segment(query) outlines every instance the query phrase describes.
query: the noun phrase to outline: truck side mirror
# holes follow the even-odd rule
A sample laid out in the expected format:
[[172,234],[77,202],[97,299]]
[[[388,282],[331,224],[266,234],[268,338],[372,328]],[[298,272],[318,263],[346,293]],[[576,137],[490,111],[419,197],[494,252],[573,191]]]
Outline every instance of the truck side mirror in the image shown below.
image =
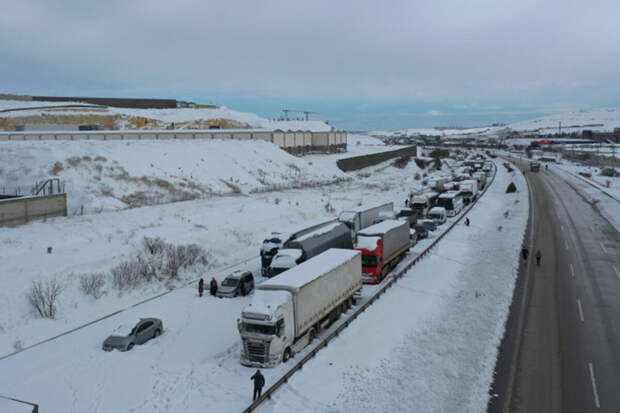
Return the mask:
[[276,326],[276,336],[281,337],[282,333],[283,325],[284,325],[284,321],[285,320],[281,319],[277,321]]

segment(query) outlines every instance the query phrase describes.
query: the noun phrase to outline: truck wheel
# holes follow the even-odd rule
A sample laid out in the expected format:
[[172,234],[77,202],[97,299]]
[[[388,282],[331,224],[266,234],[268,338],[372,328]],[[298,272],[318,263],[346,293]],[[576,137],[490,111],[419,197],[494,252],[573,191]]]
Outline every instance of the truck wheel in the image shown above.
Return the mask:
[[286,348],[283,355],[283,363],[285,363],[292,357],[292,353],[290,348]]
[[308,344],[310,344],[316,337],[316,332],[314,328],[312,328],[308,334],[309,334]]

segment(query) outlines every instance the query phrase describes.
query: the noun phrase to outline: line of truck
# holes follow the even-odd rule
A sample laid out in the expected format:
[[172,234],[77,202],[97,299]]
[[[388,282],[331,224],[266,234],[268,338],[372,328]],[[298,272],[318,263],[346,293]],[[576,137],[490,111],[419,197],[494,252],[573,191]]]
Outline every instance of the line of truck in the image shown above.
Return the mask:
[[[407,212],[395,213],[392,202],[342,211],[338,218],[318,222],[287,235],[273,233],[263,241],[261,248],[262,273],[271,278],[257,286],[251,301],[243,310],[237,322],[241,340],[240,362],[245,366],[272,367],[288,360],[310,343],[322,330],[330,325],[352,306],[360,296],[363,283],[379,284],[407,253],[411,246],[411,227],[418,218],[431,217],[437,226],[443,224],[447,215],[454,216],[463,208],[463,194],[472,202],[486,183],[486,175],[478,177],[471,173],[472,178],[456,182],[441,180],[435,183],[439,191],[413,195]],[[453,182],[457,185],[456,189],[445,191]]]

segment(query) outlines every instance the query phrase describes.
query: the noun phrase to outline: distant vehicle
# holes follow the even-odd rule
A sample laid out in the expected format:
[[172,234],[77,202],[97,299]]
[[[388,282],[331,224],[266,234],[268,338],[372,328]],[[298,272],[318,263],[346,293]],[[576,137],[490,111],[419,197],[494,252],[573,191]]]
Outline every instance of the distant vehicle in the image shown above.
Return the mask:
[[478,184],[478,188],[480,191],[483,190],[486,184],[487,178],[486,174],[484,172],[480,171],[481,172],[475,172],[473,175],[473,177],[477,180]]
[[372,206],[366,206],[343,211],[339,215],[338,220],[349,227],[353,240],[358,231],[374,224],[376,219],[381,211],[393,211],[393,203],[391,202],[390,202]]
[[409,249],[411,245],[410,242],[409,226],[406,222],[398,220],[386,220],[386,221],[376,224],[363,230],[358,233],[356,241],[356,249],[362,252],[362,278],[365,283],[377,283],[381,282],[388,272],[399,262]]
[[163,331],[163,324],[161,320],[156,318],[142,318],[135,326],[127,336],[110,336],[103,342],[103,350],[108,351],[115,349],[122,351],[131,350],[135,344],[142,344],[151,339],[159,336]]
[[467,205],[473,202],[478,192],[478,181],[474,179],[468,179],[460,182],[459,187],[460,194],[463,198],[464,205]]
[[224,279],[218,289],[216,295],[221,298],[228,297],[244,296],[250,293],[254,288],[254,278],[251,272],[249,271],[242,272],[241,270],[237,270]]
[[377,216],[373,221],[373,225],[387,220],[393,220],[397,219],[397,217],[396,213],[392,210],[383,210],[385,211],[380,211]]
[[289,234],[285,234],[278,232],[273,232],[265,239],[264,239],[260,249],[261,263],[261,274],[264,276],[269,276],[269,268],[274,257],[286,242],[290,241],[312,232],[320,228],[336,221],[335,219],[331,219],[327,220],[323,220],[295,231]]
[[433,207],[429,212],[428,217],[434,220],[435,220],[437,225],[440,225],[445,223],[447,219],[447,216],[445,208],[441,207]]
[[437,205],[445,208],[447,216],[455,216],[462,210],[463,206],[463,199],[461,195],[456,191],[449,191],[439,196],[437,203]]
[[269,268],[268,276],[274,276],[283,272],[331,248],[353,249],[353,241],[349,229],[345,224],[338,222],[334,222],[311,232],[286,242],[273,259]]
[[409,224],[410,228],[413,228],[417,222],[418,214],[417,212],[410,208],[404,208],[400,210],[396,216],[400,219],[406,220]]
[[420,225],[424,225],[427,229],[428,230],[432,232],[436,230],[437,229],[437,225],[435,221],[432,219],[421,219],[423,220],[419,220],[418,223]]
[[532,161],[531,163],[530,161],[530,170],[533,172],[539,172],[540,168],[540,164],[541,163]]
[[417,212],[419,217],[425,217],[428,212],[429,208],[431,207],[430,202],[428,197],[424,195],[416,195],[411,198],[410,205],[411,209]]
[[361,264],[361,254],[354,250],[330,249],[290,270],[258,285],[250,303],[243,310],[237,324],[241,340],[240,361],[242,365],[260,367],[273,367],[281,362],[286,362],[314,339],[327,326],[337,320],[341,313],[346,312],[355,302],[362,287]]
[[417,233],[418,240],[428,238],[429,234],[429,232],[425,225],[419,224],[418,223],[415,227],[416,235]]

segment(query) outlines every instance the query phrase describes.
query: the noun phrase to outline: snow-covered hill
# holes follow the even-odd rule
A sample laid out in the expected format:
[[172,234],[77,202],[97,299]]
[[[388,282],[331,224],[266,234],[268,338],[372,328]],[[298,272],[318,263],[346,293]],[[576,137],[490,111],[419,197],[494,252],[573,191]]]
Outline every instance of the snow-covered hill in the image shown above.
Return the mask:
[[88,213],[208,197],[213,195],[238,194],[331,182],[348,178],[336,168],[324,169],[313,166],[311,160],[292,156],[270,143],[258,141],[197,140],[193,141],[74,141],[0,142],[0,191],[27,193],[35,182],[58,176],[66,186],[69,214]]
[[512,131],[548,134],[557,133],[560,125],[562,132],[580,132],[585,129],[595,131],[608,132],[620,127],[620,108],[602,108],[598,109],[583,110],[561,113],[513,123],[505,126],[494,126],[458,129],[415,128],[393,131],[374,131],[367,133],[372,136],[393,137],[426,135],[450,138],[468,137],[472,135],[485,136],[492,136]]
[[[110,118],[112,123],[103,123],[104,128],[123,129],[161,129],[174,123],[176,129],[190,129],[207,128],[211,125],[220,124],[215,121],[227,120],[230,126],[236,128],[245,127],[261,129],[269,129],[327,131],[331,130],[331,126],[322,121],[304,120],[276,121],[263,118],[253,113],[235,111],[226,107],[208,108],[145,109],[120,108],[97,106],[76,102],[53,102],[0,100],[0,129],[11,130],[11,126],[23,119],[23,123],[73,123],[74,118],[82,118],[86,124],[93,119]],[[65,107],[69,105],[77,107]]]

